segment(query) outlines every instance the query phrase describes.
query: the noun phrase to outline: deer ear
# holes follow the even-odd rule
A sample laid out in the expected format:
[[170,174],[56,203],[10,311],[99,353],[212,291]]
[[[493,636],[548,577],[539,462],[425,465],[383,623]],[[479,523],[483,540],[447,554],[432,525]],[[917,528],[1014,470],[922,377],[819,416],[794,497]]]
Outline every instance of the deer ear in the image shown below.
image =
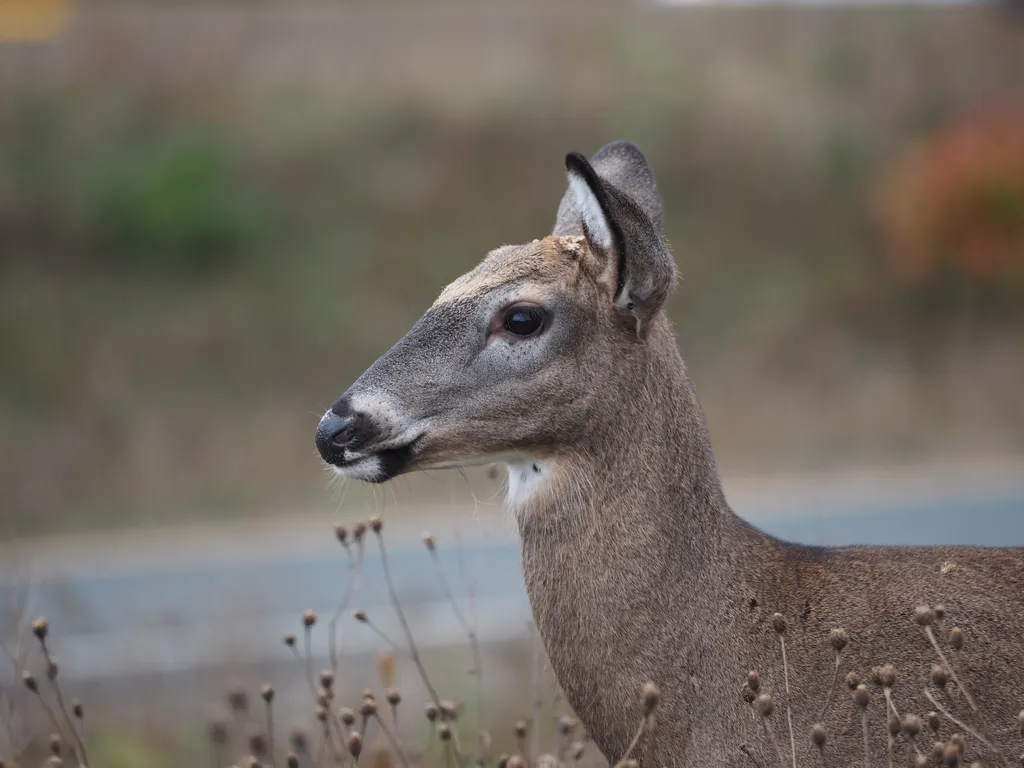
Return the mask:
[[615,244],[612,230],[613,224],[606,211],[606,201],[602,200],[604,193],[600,178],[585,157],[578,153],[570,153],[566,158],[569,192],[579,214],[584,235],[592,245],[604,252],[609,253]]
[[[621,314],[634,322],[638,335],[643,335],[651,319],[674,288],[677,278],[676,267],[653,216],[660,222],[661,211],[660,200],[645,158],[635,146],[626,142],[617,142],[604,148],[595,155],[595,165],[608,167],[610,179],[600,175],[586,158],[578,153],[570,153],[566,158],[569,188],[560,206],[556,234],[568,234],[581,229],[615,291],[614,304]],[[644,184],[637,190],[643,202],[615,183],[621,175],[622,181],[639,180]]]

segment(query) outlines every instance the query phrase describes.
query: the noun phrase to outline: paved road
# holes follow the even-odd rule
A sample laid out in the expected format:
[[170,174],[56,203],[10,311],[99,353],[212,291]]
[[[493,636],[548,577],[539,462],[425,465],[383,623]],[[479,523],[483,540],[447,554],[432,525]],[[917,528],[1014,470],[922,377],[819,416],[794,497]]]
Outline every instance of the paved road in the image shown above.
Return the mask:
[[[279,638],[297,629],[303,608],[330,616],[350,581],[345,559],[325,517],[283,515],[277,520],[9,544],[0,550],[0,562],[12,570],[0,592],[0,606],[28,594],[30,615],[44,614],[50,619],[65,675],[96,679],[142,672],[170,672],[222,665],[225,661],[272,662],[287,657]],[[729,497],[736,510],[769,532],[804,543],[841,544],[851,543],[1024,545],[1024,465],[1007,461],[997,466],[866,473],[835,478],[781,478],[738,480],[726,484]],[[393,577],[419,641],[427,647],[464,640],[420,538],[424,522],[435,531],[442,566],[461,600],[471,583],[482,640],[509,640],[523,635],[529,616],[513,531],[493,506],[475,510],[426,509],[385,522]],[[385,632],[397,638],[401,632],[390,611],[378,549],[369,543],[364,578],[352,607],[364,608]],[[366,627],[347,620],[345,650],[354,653],[380,648],[380,642]],[[315,651],[325,652],[319,633]]]

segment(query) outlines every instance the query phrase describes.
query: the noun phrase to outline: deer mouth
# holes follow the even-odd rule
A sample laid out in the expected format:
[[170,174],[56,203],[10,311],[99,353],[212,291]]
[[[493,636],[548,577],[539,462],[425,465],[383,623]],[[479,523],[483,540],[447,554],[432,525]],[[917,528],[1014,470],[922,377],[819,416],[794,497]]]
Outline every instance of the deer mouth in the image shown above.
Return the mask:
[[364,449],[357,452],[346,450],[339,456],[333,457],[330,463],[335,473],[343,477],[373,483],[383,483],[406,471],[416,454],[416,449],[420,440],[419,436],[403,444],[379,448],[369,451]]

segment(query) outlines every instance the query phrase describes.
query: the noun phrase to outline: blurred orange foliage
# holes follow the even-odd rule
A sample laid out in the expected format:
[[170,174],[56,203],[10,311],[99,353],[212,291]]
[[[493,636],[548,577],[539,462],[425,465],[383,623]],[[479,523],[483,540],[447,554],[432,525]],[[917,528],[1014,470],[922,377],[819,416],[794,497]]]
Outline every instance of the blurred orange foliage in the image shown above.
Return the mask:
[[949,277],[982,286],[1024,287],[1024,109],[997,108],[973,114],[945,127],[901,158],[883,175],[876,208],[889,249],[892,264],[899,277],[922,288]]

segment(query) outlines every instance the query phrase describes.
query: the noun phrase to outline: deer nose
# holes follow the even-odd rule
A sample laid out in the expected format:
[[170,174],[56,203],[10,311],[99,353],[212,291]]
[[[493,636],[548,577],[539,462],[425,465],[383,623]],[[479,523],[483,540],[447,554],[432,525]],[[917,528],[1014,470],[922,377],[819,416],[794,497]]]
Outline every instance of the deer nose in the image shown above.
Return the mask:
[[344,450],[353,443],[356,437],[356,428],[359,421],[359,415],[345,408],[340,414],[334,407],[324,415],[318,425],[315,439],[318,450],[322,458],[329,463],[334,463],[343,456]]

